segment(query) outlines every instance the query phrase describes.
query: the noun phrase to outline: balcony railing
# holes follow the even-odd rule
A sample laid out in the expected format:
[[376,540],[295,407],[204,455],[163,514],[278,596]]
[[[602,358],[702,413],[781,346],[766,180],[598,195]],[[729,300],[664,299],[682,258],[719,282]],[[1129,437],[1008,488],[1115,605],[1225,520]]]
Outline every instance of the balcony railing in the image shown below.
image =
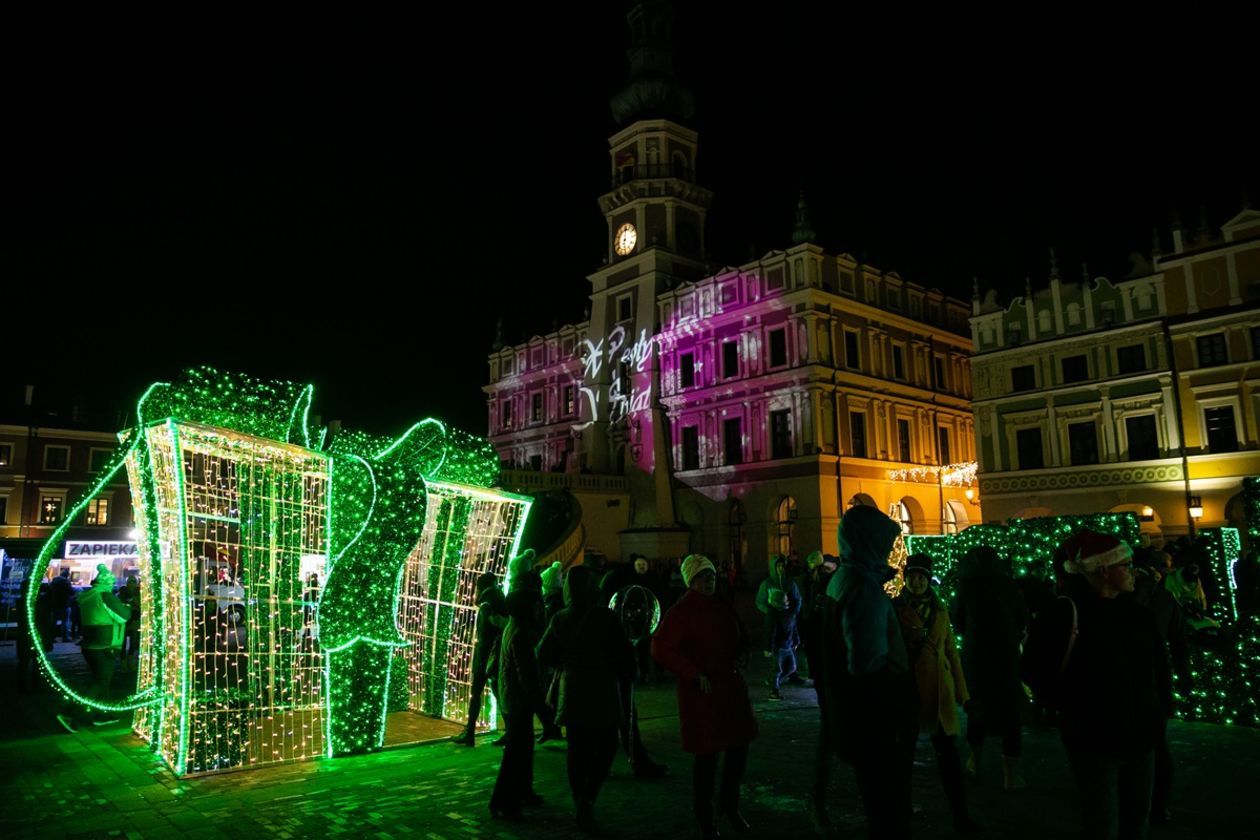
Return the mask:
[[612,180],[612,187],[615,188],[633,180],[648,179],[673,178],[689,182],[694,182],[694,172],[689,168],[667,164],[642,164],[638,165],[619,167]]
[[615,493],[628,493],[628,482],[624,476],[571,473],[559,473],[523,470],[503,470],[500,474],[499,485],[505,489],[525,491],[536,490],[561,490]]

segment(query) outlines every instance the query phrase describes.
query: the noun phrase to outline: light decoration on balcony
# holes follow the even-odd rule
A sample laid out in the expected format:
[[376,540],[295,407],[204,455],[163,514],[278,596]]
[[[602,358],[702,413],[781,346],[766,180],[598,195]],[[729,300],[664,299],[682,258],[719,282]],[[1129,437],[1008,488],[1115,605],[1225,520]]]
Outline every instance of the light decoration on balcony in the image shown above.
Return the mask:
[[[94,486],[43,548],[33,575],[41,577],[69,522],[125,467],[132,486],[140,553],[142,645],[136,694],[118,702],[89,700],[77,694],[40,651],[41,667],[60,692],[89,706],[112,711],[137,710],[132,726],[180,775],[380,749],[390,708],[405,708],[458,719],[467,705],[473,619],[472,581],[485,570],[502,574],[518,547],[530,499],[487,489],[499,470],[489,442],[425,419],[394,440],[346,431],[328,445],[308,424],[312,388],[201,369],[191,370],[174,384],[156,383],[140,398],[134,426],[120,436],[123,444]],[[390,692],[395,670],[404,685]],[[33,618],[34,597],[25,606]]]
[[888,479],[897,482],[928,483],[938,483],[952,487],[968,487],[975,484],[978,464],[971,460],[942,466],[930,465],[918,465],[913,467],[888,470]]

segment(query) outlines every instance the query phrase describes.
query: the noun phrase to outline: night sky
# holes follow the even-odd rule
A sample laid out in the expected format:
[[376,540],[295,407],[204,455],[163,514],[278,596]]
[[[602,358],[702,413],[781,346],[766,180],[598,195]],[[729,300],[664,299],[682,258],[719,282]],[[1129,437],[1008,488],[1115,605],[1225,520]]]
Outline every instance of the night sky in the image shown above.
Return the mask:
[[[1,254],[5,403],[33,382],[42,401],[130,405],[146,383],[201,362],[314,383],[320,414],[388,434],[429,413],[484,434],[485,357],[500,313],[510,342],[580,319],[606,244],[596,197],[607,189],[608,98],[625,82],[628,33],[619,3],[459,5],[411,18],[351,18],[297,5],[291,18],[119,16],[113,10],[3,13],[6,223]],[[875,14],[780,0],[757,12],[731,13],[731,4],[679,3],[677,74],[696,94],[700,181],[716,194],[707,232],[715,268],[789,245],[797,192],[803,184],[823,247],[852,254],[913,281],[969,298],[973,274],[1007,298],[1047,276],[1047,246],[1057,246],[1062,274],[1124,276],[1130,251],[1150,252],[1152,226],[1166,230],[1175,210],[1193,231],[1203,202],[1214,226],[1239,211],[1245,191],[1260,202],[1255,130],[1257,13],[1147,12],[1129,19],[1011,6],[984,15],[947,8]]]

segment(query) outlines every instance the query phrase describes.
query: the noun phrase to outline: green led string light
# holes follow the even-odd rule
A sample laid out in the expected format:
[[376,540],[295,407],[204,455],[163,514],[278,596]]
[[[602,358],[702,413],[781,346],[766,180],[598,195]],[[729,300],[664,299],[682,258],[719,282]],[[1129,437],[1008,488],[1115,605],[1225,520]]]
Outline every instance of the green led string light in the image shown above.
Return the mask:
[[[137,695],[123,702],[93,704],[106,710],[138,709],[133,728],[181,775],[381,748],[390,711],[405,708],[462,718],[470,683],[469,657],[475,612],[471,582],[484,570],[501,574],[518,549],[531,500],[490,490],[500,467],[490,443],[429,418],[393,440],[351,431],[338,435],[325,452],[326,429],[315,435],[309,424],[313,387],[197,368],[173,382],[151,385],[137,405],[136,425],[124,435],[115,461],[67,519],[67,525],[124,466],[128,472],[142,551],[142,653]],[[410,613],[401,594],[405,580],[425,616],[404,636],[399,626]],[[64,527],[43,547],[41,576]],[[67,696],[78,698],[45,661],[48,676]]]
[[[1242,547],[1237,528],[1211,528],[1200,530],[1195,546],[1206,554],[1207,584],[1213,591],[1212,614],[1222,625],[1219,635],[1192,644],[1190,651],[1190,684],[1176,683],[1175,712],[1182,719],[1254,726],[1260,725],[1260,631],[1253,619],[1238,621],[1232,578],[1232,564]],[[1047,517],[1028,520],[1013,520],[1005,526],[975,525],[953,535],[908,535],[906,540],[909,553],[926,553],[934,559],[934,570],[942,579],[941,593],[947,602],[952,599],[957,583],[957,565],[970,549],[982,544],[993,547],[999,555],[1010,558],[1015,575],[1027,574],[1035,565],[1051,563],[1055,547],[1081,527],[1115,535],[1134,547],[1139,544],[1140,524],[1134,513]]]
[[1244,518],[1248,542],[1253,549],[1260,548],[1260,477],[1249,477],[1243,479],[1243,496]]

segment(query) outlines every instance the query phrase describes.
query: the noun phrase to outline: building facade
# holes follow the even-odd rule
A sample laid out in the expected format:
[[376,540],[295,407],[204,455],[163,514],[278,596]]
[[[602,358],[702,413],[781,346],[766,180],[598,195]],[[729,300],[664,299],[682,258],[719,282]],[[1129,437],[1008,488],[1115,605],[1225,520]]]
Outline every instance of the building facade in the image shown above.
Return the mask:
[[791,246],[740,266],[714,270],[705,260],[705,222],[712,195],[694,180],[699,137],[684,125],[691,112],[687,91],[660,83],[660,68],[668,68],[668,10],[648,3],[631,10],[631,82],[611,103],[622,128],[609,140],[610,190],[598,199],[607,223],[607,260],[591,276],[590,319],[491,353],[487,403],[489,436],[508,468],[538,472],[624,476],[627,496],[622,530],[588,529],[589,540],[613,558],[633,552],[663,558],[701,550],[744,566],[776,553],[837,552],[836,529],[848,504],[872,504],[900,519],[907,530],[939,534],[980,518],[968,494],[973,441],[967,304],[816,245],[802,200]]
[[1131,510],[1155,538],[1186,533],[1196,526],[1237,525],[1242,522],[1241,480],[1260,471],[1260,212],[1244,209],[1214,234],[1203,222],[1193,239],[1174,227],[1171,253],[1162,253],[1158,240],[1151,261],[1135,254],[1131,275],[1115,284],[1103,277],[1066,283],[1053,266],[1048,286],[1001,306],[993,293],[973,301],[972,334],[976,352],[972,362],[981,496],[988,519]]
[[[119,448],[117,434],[79,429],[34,427],[29,425],[0,424],[0,544],[9,555],[31,560],[41,543],[52,535],[100,477],[100,472]],[[119,575],[135,566],[132,509],[126,474],[120,471],[110,485],[77,516],[49,566],[53,575],[63,566],[70,569],[76,581],[89,582],[96,563],[107,562]]]

